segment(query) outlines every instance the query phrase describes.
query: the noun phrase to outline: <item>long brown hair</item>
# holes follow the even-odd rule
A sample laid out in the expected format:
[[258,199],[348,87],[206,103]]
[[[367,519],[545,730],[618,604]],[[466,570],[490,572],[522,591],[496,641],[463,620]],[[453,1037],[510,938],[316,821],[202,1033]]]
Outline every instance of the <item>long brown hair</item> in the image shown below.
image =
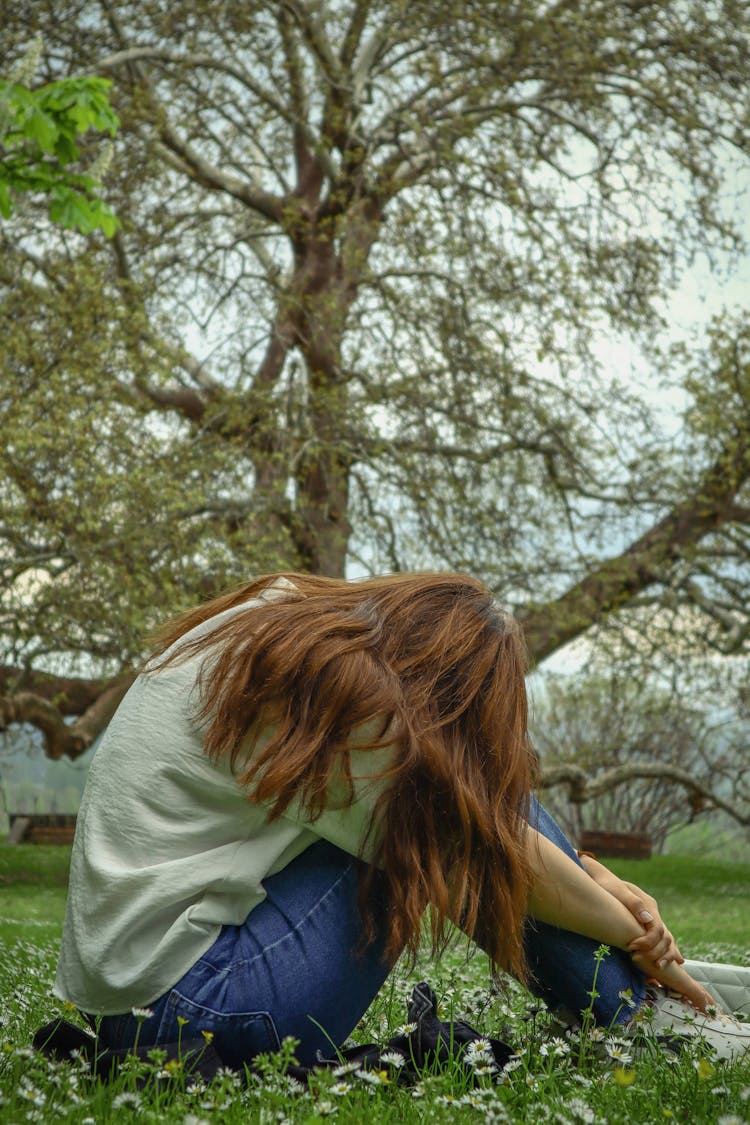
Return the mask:
[[[261,577],[168,623],[160,633],[151,669],[204,651],[212,656],[201,664],[199,718],[206,724],[205,749],[213,760],[227,755],[251,802],[267,803],[274,819],[295,800],[313,822],[325,807],[330,785],[346,784],[350,803],[354,796],[349,756],[352,730],[375,719],[374,733],[365,750],[393,746],[388,767],[370,775],[384,781],[370,824],[371,862],[359,886],[367,940],[384,924],[367,903],[375,868],[382,869],[388,897],[386,954],[394,959],[403,947],[416,954],[422,918],[429,905],[432,951],[441,952],[451,939],[451,921],[482,943],[494,965],[524,976],[522,933],[529,879],[524,835],[531,777],[525,685],[525,652],[519,625],[496,606],[489,591],[475,579],[461,574],[402,574],[352,581],[289,573]],[[238,610],[215,628],[179,643],[188,631],[217,614],[256,597],[280,576],[294,584],[283,596]],[[271,738],[253,755],[253,739],[271,726]]]

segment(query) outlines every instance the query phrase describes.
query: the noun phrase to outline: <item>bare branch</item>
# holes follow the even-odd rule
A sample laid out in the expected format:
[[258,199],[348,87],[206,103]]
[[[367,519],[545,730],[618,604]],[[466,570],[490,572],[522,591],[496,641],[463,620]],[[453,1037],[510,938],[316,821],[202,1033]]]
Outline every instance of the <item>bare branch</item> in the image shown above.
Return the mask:
[[[366,22],[370,12],[372,0],[356,0],[352,12],[350,22],[343,40],[339,55],[342,65],[348,69],[351,65],[359,46]],[[382,32],[379,32],[378,38],[382,38]]]
[[695,490],[619,556],[606,560],[560,597],[544,605],[520,609],[518,616],[525,629],[529,649],[535,660],[542,660],[616,608],[661,579],[665,579],[670,566],[684,554],[693,549],[702,538],[724,525],[732,508],[735,495],[743,483],[750,478],[750,434],[742,433],[735,436],[715,462],[706,471]]
[[253,211],[276,223],[281,223],[284,203],[283,199],[217,168],[203,157],[189,144],[181,138],[163,111],[159,113],[158,132],[165,146],[178,157],[193,179],[203,186],[213,190],[221,191],[237,199]]
[[46,755],[53,760],[66,756],[72,760],[84,753],[107,724],[133,680],[133,675],[129,674],[119,678],[108,686],[79,718],[72,724],[65,723],[60,705],[31,691],[22,691],[10,696],[0,696],[0,731],[5,731],[12,723],[27,723],[37,728],[43,735]]
[[[115,65],[129,65],[146,87],[156,120],[155,124],[162,141],[180,160],[192,178],[211,190],[221,191],[237,199],[246,206],[276,223],[280,223],[283,210],[283,199],[261,188],[217,168],[193,149],[191,145],[179,136],[154,88],[145,69],[141,64],[144,58],[170,57],[172,61],[184,61],[184,56],[165,50],[126,46],[125,37],[118,18],[108,0],[102,1],[111,25],[123,44],[123,50],[99,63],[102,69],[110,69]],[[216,60],[209,56],[200,56],[203,65],[213,64]],[[239,71],[234,77],[241,76],[244,72]],[[223,70],[230,64],[221,64]]]
[[281,0],[282,4],[295,19],[315,57],[326,80],[331,86],[344,88],[346,84],[346,76],[333,50],[324,28],[306,5],[298,0]]
[[542,768],[539,781],[539,788],[551,788],[561,785],[568,785],[570,800],[575,803],[583,803],[628,782],[638,779],[662,779],[681,785],[687,789],[691,796],[727,813],[741,825],[750,825],[750,811],[719,795],[692,773],[672,764],[634,761],[613,767],[591,779],[582,768],[573,764],[563,764]]
[[290,124],[301,124],[296,115],[270,91],[263,86],[249,73],[234,62],[227,59],[219,59],[204,53],[186,54],[159,47],[145,46],[127,48],[103,59],[96,64],[97,68],[103,70],[115,69],[126,64],[145,60],[155,62],[171,63],[190,68],[202,68],[218,70],[232,77],[253,93],[257,98]]

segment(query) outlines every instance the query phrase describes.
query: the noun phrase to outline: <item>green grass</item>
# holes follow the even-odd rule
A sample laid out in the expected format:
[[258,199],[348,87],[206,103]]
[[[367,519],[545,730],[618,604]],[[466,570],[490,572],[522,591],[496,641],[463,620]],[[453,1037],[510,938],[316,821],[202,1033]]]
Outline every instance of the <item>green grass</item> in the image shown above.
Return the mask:
[[663,914],[685,956],[700,957],[712,948],[724,949],[728,957],[733,947],[739,955],[750,950],[750,864],[740,864],[683,856],[657,856],[647,861],[629,860],[605,861],[619,876],[643,887],[657,899]]
[[[453,1122],[630,1125],[686,1121],[713,1125],[750,1121],[750,1063],[729,1065],[703,1063],[689,1050],[674,1061],[657,1051],[620,1068],[609,1058],[594,1057],[594,1046],[587,1035],[555,1041],[560,1031],[514,982],[504,994],[488,987],[486,960],[481,955],[467,961],[464,950],[454,950],[437,966],[426,961],[410,976],[396,971],[354,1034],[362,1041],[386,1040],[406,1018],[404,997],[414,980],[428,978],[441,998],[445,1016],[464,1017],[487,1034],[503,1037],[515,1045],[519,1058],[500,1084],[481,1074],[471,1083],[457,1064],[423,1079],[415,1090],[397,1088],[391,1077],[321,1074],[308,1089],[291,1089],[281,1060],[269,1060],[265,1073],[247,1086],[229,1073],[206,1086],[192,1086],[179,1074],[159,1079],[160,1064],[147,1064],[143,1073],[124,1073],[112,1087],[90,1082],[82,1065],[52,1064],[28,1050],[33,1030],[63,1009],[50,992],[64,911],[69,849],[58,847],[0,847],[0,1123],[67,1121],[77,1125],[137,1121],[183,1125],[219,1122],[228,1125],[319,1125],[330,1116],[340,1125],[379,1125]],[[714,957],[750,962],[750,867],[683,857],[657,857],[649,861],[611,863],[619,874],[653,892],[687,956]]]
[[59,941],[64,917],[71,848],[62,846],[24,845],[14,846],[0,845],[0,894],[2,901],[0,912],[0,948],[17,939],[28,938],[35,941]]

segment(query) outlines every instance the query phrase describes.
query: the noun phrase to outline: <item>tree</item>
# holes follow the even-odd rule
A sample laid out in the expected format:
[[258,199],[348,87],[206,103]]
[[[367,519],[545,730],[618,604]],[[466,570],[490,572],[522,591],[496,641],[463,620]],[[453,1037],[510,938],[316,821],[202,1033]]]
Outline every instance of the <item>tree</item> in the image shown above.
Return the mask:
[[679,379],[688,397],[682,435],[662,435],[640,388],[602,362],[595,343],[602,332],[649,340],[659,325],[662,296],[699,249],[720,254],[742,246],[728,206],[727,181],[735,167],[747,168],[750,12],[735,0],[581,0],[438,3],[434,0],[262,0],[235,5],[102,0],[100,9],[36,0],[22,14],[0,2],[9,38],[43,34],[50,81],[81,65],[111,77],[121,131],[110,191],[123,228],[110,242],[62,235],[39,244],[24,216],[1,232],[0,297],[5,349],[1,402],[2,657],[0,723],[30,721],[44,730],[49,754],[79,754],[111,715],[154,619],[257,571],[283,566],[341,575],[346,567],[454,567],[480,573],[521,616],[536,660],[604,622],[636,623],[740,652],[746,643],[749,441],[747,324],[722,322],[697,354],[662,356],[658,377]]
[[49,219],[85,234],[99,228],[110,237],[118,227],[116,216],[98,194],[110,155],[107,150],[85,173],[75,169],[80,153],[78,137],[90,129],[115,135],[119,122],[109,104],[107,93],[111,82],[98,77],[68,77],[32,90],[24,83],[32,79],[42,50],[42,41],[37,39],[6,82],[0,79],[0,215],[7,219],[13,214],[15,197],[29,192],[49,198]]
[[540,757],[548,790],[544,802],[571,838],[579,841],[585,829],[646,833],[660,851],[670,831],[717,807],[731,812],[734,820],[750,825],[747,804],[747,750],[744,721],[735,713],[708,709],[693,696],[629,679],[610,670],[548,679],[534,713],[534,743]]

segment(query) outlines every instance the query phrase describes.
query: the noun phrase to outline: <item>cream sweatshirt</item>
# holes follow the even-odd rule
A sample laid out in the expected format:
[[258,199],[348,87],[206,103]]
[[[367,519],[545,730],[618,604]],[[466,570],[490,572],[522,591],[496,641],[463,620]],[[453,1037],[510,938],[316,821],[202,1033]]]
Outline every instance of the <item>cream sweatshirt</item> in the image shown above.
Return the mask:
[[[363,843],[375,800],[383,784],[370,778],[387,764],[389,749],[357,750],[356,743],[373,737],[373,727],[352,739],[351,766],[357,797],[352,806],[328,807],[312,824],[290,806],[285,815],[269,823],[266,808],[250,803],[225,762],[214,763],[205,755],[201,730],[194,718],[200,656],[137,677],[113,718],[93,759],[79,813],[72,857],[67,909],[54,991],[57,996],[91,1013],[114,1014],[145,1006],[167,991],[212,945],[224,924],[241,924],[264,897],[263,879],[281,870],[320,837],[363,859]],[[282,596],[289,583],[282,578],[255,599],[207,620],[189,635],[213,629],[230,614],[249,611],[263,599]]]

